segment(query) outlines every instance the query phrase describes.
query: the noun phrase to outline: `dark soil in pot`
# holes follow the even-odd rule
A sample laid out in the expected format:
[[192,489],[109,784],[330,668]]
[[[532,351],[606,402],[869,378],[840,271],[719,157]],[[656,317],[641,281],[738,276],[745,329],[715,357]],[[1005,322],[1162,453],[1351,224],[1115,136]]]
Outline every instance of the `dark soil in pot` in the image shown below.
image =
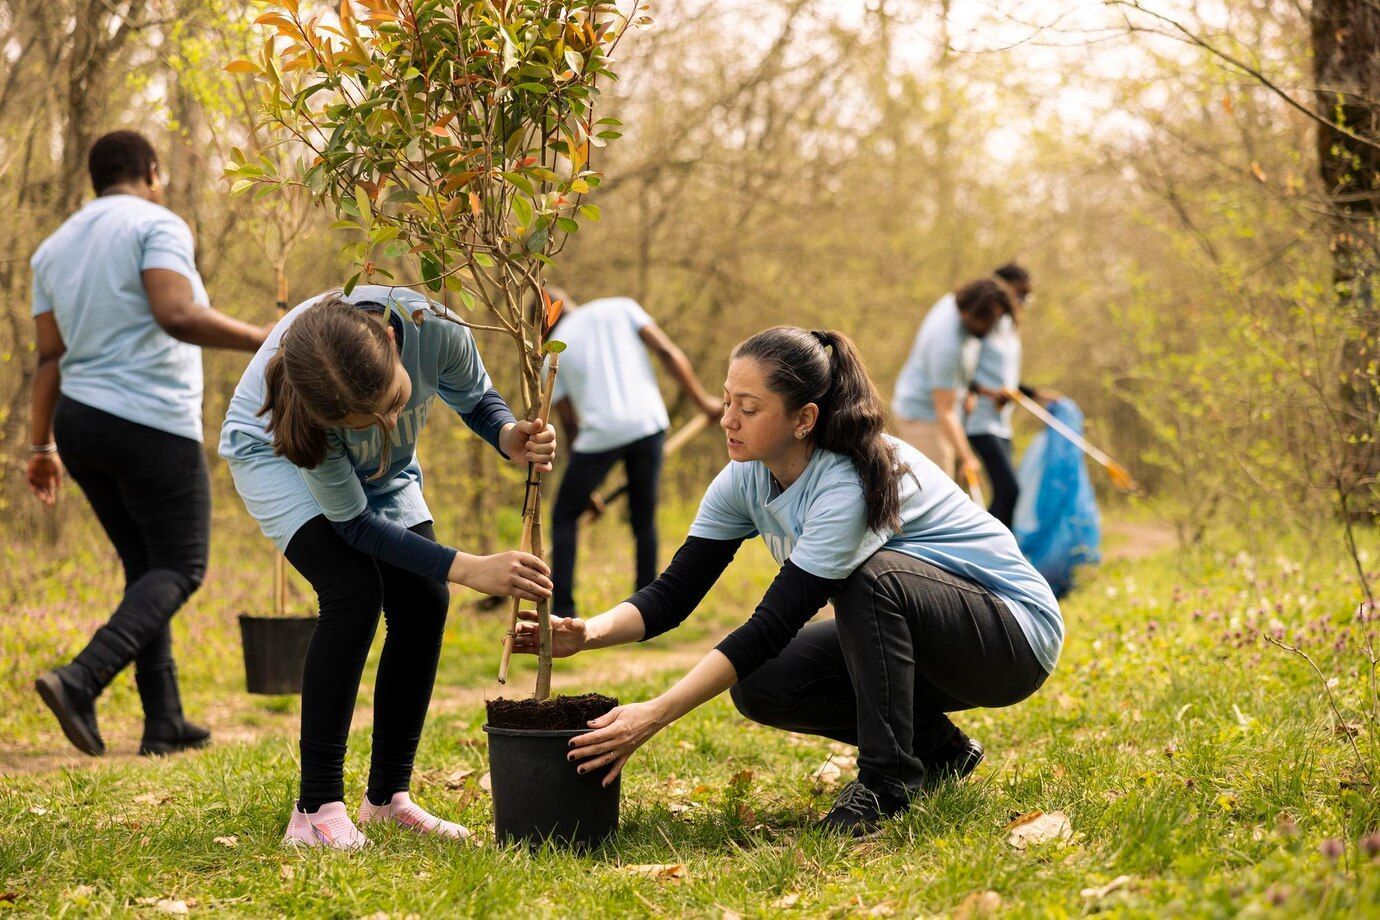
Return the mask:
[[317,617],[267,617],[242,614],[239,618],[245,667],[247,691],[251,693],[273,695],[301,693],[303,669],[307,649],[317,621]]
[[547,840],[578,848],[596,847],[617,829],[621,784],[617,779],[606,788],[601,784],[607,768],[580,775],[576,763],[567,760],[570,739],[589,730],[586,723],[619,705],[616,699],[596,694],[572,697],[555,697],[545,701],[496,699],[487,702],[490,772],[495,818],[495,833],[500,842],[538,845]]

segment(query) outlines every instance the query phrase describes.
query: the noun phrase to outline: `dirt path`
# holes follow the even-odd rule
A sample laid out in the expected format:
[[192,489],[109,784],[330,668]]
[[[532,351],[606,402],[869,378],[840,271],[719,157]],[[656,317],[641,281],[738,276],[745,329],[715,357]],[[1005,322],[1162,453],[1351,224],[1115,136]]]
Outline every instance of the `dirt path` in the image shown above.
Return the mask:
[[[147,761],[137,755],[137,738],[142,725],[129,718],[102,719],[102,733],[112,745],[103,758],[84,757],[71,748],[56,728],[40,737],[33,746],[15,750],[0,750],[0,777],[70,769],[97,769],[108,765]],[[583,691],[689,669],[717,640],[711,635],[688,644],[668,649],[646,649],[624,656],[601,655],[597,662],[580,668],[557,668],[552,676],[554,692]],[[297,713],[268,711],[260,700],[240,692],[200,716],[212,728],[216,744],[250,743],[277,736],[289,742],[297,734]],[[429,711],[432,716],[476,710],[487,698],[502,695],[503,688],[491,681],[478,686],[437,684]],[[372,708],[365,706],[356,708],[352,725],[366,726],[372,718]],[[524,684],[518,693],[531,691]]]
[[1177,544],[1177,536],[1171,526],[1157,522],[1132,522],[1112,520],[1104,522],[1104,544],[1111,544],[1104,547],[1104,559],[1140,560],[1174,548]]

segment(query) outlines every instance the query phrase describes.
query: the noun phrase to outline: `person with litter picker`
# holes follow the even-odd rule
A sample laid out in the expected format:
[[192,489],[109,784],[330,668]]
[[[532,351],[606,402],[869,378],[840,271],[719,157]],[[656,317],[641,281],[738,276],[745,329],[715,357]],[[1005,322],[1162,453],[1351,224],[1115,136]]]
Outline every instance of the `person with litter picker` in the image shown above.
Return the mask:
[[635,589],[654,581],[660,564],[656,514],[660,475],[669,419],[649,356],[654,352],[694,406],[710,420],[718,419],[722,407],[703,388],[688,358],[637,302],[627,297],[607,297],[576,305],[565,290],[550,288],[548,296],[563,303],[561,317],[550,335],[566,344],[553,396],[555,411],[564,428],[571,454],[553,508],[551,560],[554,586],[552,613],[561,616],[575,615],[574,593],[579,523],[597,489],[614,466],[621,461],[627,474],[627,497],[635,546]]
[[107,751],[96,716],[96,699],[131,662],[145,718],[139,753],[162,756],[207,744],[211,732],[184,717],[173,652],[171,619],[199,587],[206,570],[211,530],[211,489],[203,445],[201,348],[253,351],[265,340],[267,328],[244,323],[213,309],[195,263],[193,235],[185,222],[161,204],[167,181],[152,143],[134,131],[116,131],[100,137],[89,151],[89,174],[96,196],[42,243],[33,257],[32,311],[36,328],[38,362],[33,381],[28,484],[38,499],[51,508],[58,497],[64,468],[81,489],[121,560],[126,590],[114,612],[70,663],[40,675],[35,688],[71,743],[86,755],[99,756]]
[[964,429],[968,442],[983,464],[992,488],[989,512],[1008,528],[1012,526],[1019,490],[1013,459],[1012,420],[1015,405],[1008,394],[1015,389],[1045,405],[1059,395],[1050,391],[1038,391],[1021,383],[1022,347],[1019,327],[1034,296],[1029,272],[1015,263],[1008,263],[995,270],[993,279],[1008,290],[1010,307],[989,333],[981,339],[976,365],[964,402]]
[[357,813],[360,825],[391,824],[452,841],[469,837],[467,828],[429,813],[409,797],[412,773],[439,662],[452,582],[492,594],[538,601],[550,595],[549,569],[539,557],[518,550],[482,556],[466,553],[437,541],[416,449],[435,397],[459,414],[468,427],[512,463],[544,472],[551,468],[556,450],[555,430],[542,419],[518,422],[491,383],[470,331],[440,305],[407,288],[360,284],[349,293],[328,292],[306,300],[283,318],[246,369],[229,404],[219,448],[249,513],[316,593],[320,611],[303,666],[299,793],[283,839],[284,845],[354,849],[369,842],[344,805],[344,766],[349,729],[362,674],[381,612],[387,626],[374,687],[374,723],[368,783]]
[[971,493],[976,491],[981,465],[966,436],[960,416],[960,405],[975,370],[980,342],[1010,309],[1008,289],[994,279],[979,279],[941,298],[930,310],[921,325],[909,355],[897,379],[892,405],[898,436],[932,460],[947,476],[957,475]]
[[[553,619],[553,653],[559,656],[652,638],[678,626],[692,613],[747,539],[760,534],[781,569],[747,621],[727,636],[672,688],[650,701],[626,704],[589,723],[594,730],[573,738],[570,758],[610,783],[637,748],[677,719],[731,687],[734,705],[749,719],[771,727],[828,737],[858,747],[859,778],[846,786],[818,827],[826,832],[864,837],[944,780],[967,777],[983,759],[984,749],[956,726],[945,713],[976,707],[1010,707],[1040,689],[1057,662],[1064,636],[1062,613],[1047,583],[1021,554],[1013,536],[919,451],[884,433],[886,410],[851,340],[840,332],[777,327],[756,334],[734,348],[725,385],[722,421],[730,462],[709,486],[686,540],[660,578],[609,611],[589,619]],[[530,619],[519,626],[516,650],[534,654],[538,640]],[[805,625],[832,598],[836,617]]]

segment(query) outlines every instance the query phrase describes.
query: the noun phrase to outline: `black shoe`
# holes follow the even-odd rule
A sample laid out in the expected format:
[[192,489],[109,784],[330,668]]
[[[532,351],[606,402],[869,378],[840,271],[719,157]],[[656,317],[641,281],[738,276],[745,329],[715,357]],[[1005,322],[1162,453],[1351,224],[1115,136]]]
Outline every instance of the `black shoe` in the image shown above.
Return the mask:
[[205,746],[210,741],[210,730],[186,721],[183,714],[175,664],[169,663],[165,666],[136,670],[135,679],[145,715],[145,727],[139,750],[140,755],[167,755]]
[[986,756],[983,746],[975,740],[969,738],[961,731],[956,731],[954,737],[939,749],[919,758],[926,770],[925,785],[933,785],[947,779],[963,779],[974,771]]
[[878,831],[882,822],[905,811],[909,804],[907,799],[875,792],[856,779],[845,785],[838,795],[832,808],[814,827],[827,833],[841,834],[859,838],[870,836]]
[[102,756],[105,752],[105,745],[99,732],[94,706],[94,699],[86,695],[63,679],[65,667],[44,673],[35,681],[35,688],[43,701],[58,719],[59,724],[68,740],[79,750],[91,756]]
[[146,723],[145,730],[139,749],[139,754],[144,756],[173,754],[186,750],[201,748],[209,744],[211,733],[207,728],[183,720],[176,725],[164,722],[157,725]]

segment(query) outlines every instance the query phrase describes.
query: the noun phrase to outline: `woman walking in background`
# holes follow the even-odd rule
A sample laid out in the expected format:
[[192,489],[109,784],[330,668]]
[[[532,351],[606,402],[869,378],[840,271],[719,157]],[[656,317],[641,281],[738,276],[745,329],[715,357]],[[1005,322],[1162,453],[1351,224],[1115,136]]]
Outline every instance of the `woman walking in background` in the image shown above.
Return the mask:
[[375,683],[373,744],[367,790],[357,813],[360,823],[389,822],[454,840],[470,836],[466,828],[428,813],[409,797],[411,774],[435,679],[449,602],[448,581],[491,594],[538,600],[550,596],[549,568],[538,557],[517,551],[478,557],[438,543],[425,497],[415,448],[435,395],[459,414],[468,426],[514,464],[548,471],[555,456],[555,430],[541,420],[518,422],[490,382],[469,329],[434,315],[419,324],[401,318],[443,309],[408,289],[363,285],[345,295],[327,294],[302,303],[283,318],[245,371],[229,406],[219,445],[242,500],[261,528],[318,594],[319,615],[304,665],[300,744],[301,788],[284,837],[284,844],[351,849],[369,842],[345,810],[343,773],[347,739],[363,669],[382,609],[387,629]]
[[1033,289],[1029,273],[1017,264],[1009,263],[994,270],[994,280],[1006,288],[1009,298],[1009,308],[988,334],[982,338],[965,405],[964,431],[973,451],[981,460],[992,488],[989,512],[1003,524],[1011,528],[1019,491],[1013,460],[1012,417],[1015,406],[1006,392],[1016,390],[1043,403],[1055,396],[1029,387],[1022,382],[1022,345],[1019,328],[1027,305],[1032,301]]
[[166,754],[207,743],[209,731],[183,718],[169,621],[202,582],[209,550],[210,488],[203,448],[201,346],[254,351],[267,332],[212,310],[196,266],[191,231],[181,219],[161,205],[164,183],[153,146],[137,132],[119,131],[100,137],[89,153],[89,172],[96,196],[46,240],[33,255],[33,299],[38,358],[31,403],[31,456],[26,474],[31,489],[44,504],[53,506],[65,467],[86,496],[122,562],[127,587],[115,612],[71,663],[39,676],[35,687],[72,744],[87,755],[100,756],[107,749],[98,727],[94,700],[131,661],[145,718],[140,754]]
[[[725,385],[723,426],[730,462],[710,486],[685,542],[658,580],[594,619],[554,620],[554,652],[560,655],[651,638],[676,627],[695,609],[746,539],[760,533],[781,568],[753,614],[669,690],[651,701],[618,706],[571,742],[582,772],[606,767],[608,783],[637,748],[666,726],[728,688],[740,713],[763,725],[824,736],[859,747],[859,778],[844,788],[820,827],[861,837],[908,808],[912,798],[945,777],[965,777],[982,761],[984,749],[955,726],[945,713],[975,707],[1010,706],[1038,690],[1057,661],[1063,639],[1062,615],[1048,585],[1022,556],[1010,532],[970,501],[942,471],[915,449],[884,434],[885,408],[851,341],[843,334],[779,326],[754,335],[734,350]],[[537,647],[534,624],[523,623],[516,646],[531,653]],[[832,597],[836,618],[804,625]]]

